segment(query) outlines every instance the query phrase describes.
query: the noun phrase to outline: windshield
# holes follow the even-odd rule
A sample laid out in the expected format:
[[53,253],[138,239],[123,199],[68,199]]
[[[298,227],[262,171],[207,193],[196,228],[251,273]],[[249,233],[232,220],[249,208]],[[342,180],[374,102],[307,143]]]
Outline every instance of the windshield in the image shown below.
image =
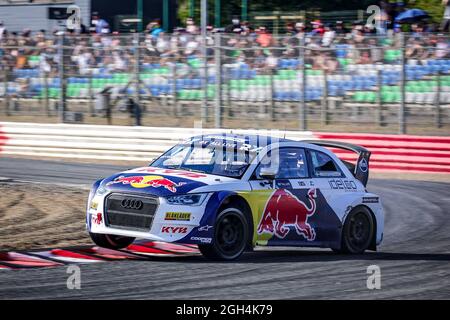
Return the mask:
[[257,154],[260,148],[255,149],[248,145],[230,145],[229,143],[221,141],[203,141],[183,144],[179,144],[164,154],[149,166],[168,169],[179,169],[229,177],[238,178],[242,177],[249,165]]

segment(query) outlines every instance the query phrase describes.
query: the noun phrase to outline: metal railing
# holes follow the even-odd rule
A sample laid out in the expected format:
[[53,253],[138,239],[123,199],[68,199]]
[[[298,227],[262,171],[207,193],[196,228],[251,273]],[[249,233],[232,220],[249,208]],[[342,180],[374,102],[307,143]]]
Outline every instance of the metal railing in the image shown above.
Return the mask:
[[450,127],[450,62],[449,39],[448,35],[430,34],[426,35],[398,34],[388,36],[338,35],[328,34],[318,38],[304,34],[290,36],[274,36],[267,34],[248,36],[221,34],[208,34],[206,51],[202,51],[202,40],[198,35],[182,34],[161,35],[157,38],[142,34],[123,36],[62,36],[58,38],[24,38],[4,39],[0,44],[1,76],[0,96],[1,102],[0,113],[7,117],[20,116],[59,116],[62,122],[80,119],[76,115],[81,114],[86,120],[101,116],[111,119],[117,117],[125,118],[130,114],[146,123],[164,125],[200,120],[207,126],[253,128],[319,129],[363,128],[367,131],[396,132],[403,133],[419,127],[444,131]]

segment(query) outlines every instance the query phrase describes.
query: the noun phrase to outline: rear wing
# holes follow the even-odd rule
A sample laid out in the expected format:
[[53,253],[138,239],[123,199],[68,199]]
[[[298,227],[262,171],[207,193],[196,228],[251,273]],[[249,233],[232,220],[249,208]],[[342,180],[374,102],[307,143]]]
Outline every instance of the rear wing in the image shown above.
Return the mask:
[[346,161],[343,161],[357,179],[366,187],[368,182],[369,176],[369,164],[371,152],[364,147],[343,142],[318,140],[314,140],[312,141],[302,141],[302,142],[319,146],[323,147],[327,147],[347,150],[358,154],[358,159],[356,165],[353,164]]

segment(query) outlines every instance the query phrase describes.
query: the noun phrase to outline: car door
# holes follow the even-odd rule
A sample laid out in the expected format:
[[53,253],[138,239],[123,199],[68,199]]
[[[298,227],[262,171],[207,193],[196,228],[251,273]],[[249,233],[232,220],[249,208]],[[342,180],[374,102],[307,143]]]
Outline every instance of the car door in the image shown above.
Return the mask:
[[336,248],[340,247],[342,224],[341,219],[347,207],[348,203],[346,196],[350,192],[356,191],[356,185],[352,179],[346,179],[345,175],[335,161],[326,153],[322,151],[314,149],[307,149],[307,153],[310,173],[314,185],[316,189],[316,215],[309,220],[315,227],[317,244],[327,247]]
[[[262,245],[299,245],[312,243],[316,240],[315,226],[310,223],[310,218],[316,213],[316,206],[315,199],[317,190],[316,190],[308,167],[307,154],[305,149],[297,147],[282,147],[276,150],[272,150],[266,157],[272,158],[271,153],[277,152],[277,157],[272,157],[277,160],[269,161],[263,158],[250,180],[255,205],[253,211],[257,210],[255,225],[257,244]],[[270,181],[261,177],[260,172],[264,166],[278,166],[278,173],[274,181]]]

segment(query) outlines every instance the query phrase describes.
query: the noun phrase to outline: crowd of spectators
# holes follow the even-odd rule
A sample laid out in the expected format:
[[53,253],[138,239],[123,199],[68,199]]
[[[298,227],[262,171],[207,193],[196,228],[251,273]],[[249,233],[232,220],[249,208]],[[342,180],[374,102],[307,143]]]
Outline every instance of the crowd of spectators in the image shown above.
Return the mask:
[[[233,17],[232,23],[223,29],[207,28],[207,53],[213,58],[214,34],[221,33],[220,44],[222,48],[224,63],[233,64],[246,64],[263,72],[276,68],[280,59],[304,60],[311,68],[332,73],[351,60],[351,64],[398,63],[398,60],[385,61],[385,50],[399,50],[401,44],[399,34],[385,22],[390,19],[381,14],[379,23],[372,25],[359,21],[348,24],[341,21],[327,23],[317,20],[307,23],[301,22],[285,24],[284,31],[275,35],[265,25],[255,26]],[[120,34],[111,31],[107,22],[94,13],[91,28],[82,26],[77,30],[57,31],[50,33],[43,30],[36,32],[27,29],[20,33],[8,32],[6,27],[0,21],[0,59],[2,67],[12,70],[37,69],[52,76],[57,74],[61,55],[57,49],[64,38],[64,63],[74,75],[86,75],[100,69],[105,73],[132,72],[136,64],[136,38],[132,35]],[[202,39],[199,28],[192,18],[188,18],[183,28],[176,28],[169,34],[164,31],[159,20],[152,21],[146,28],[145,33],[139,36],[140,62],[141,66],[166,65],[174,62],[188,66],[198,66],[201,60]],[[406,58],[420,60],[430,59],[445,59],[449,57],[449,34],[430,33],[431,27],[421,22],[410,24],[410,30],[406,37]],[[304,47],[304,58],[301,51]]]

